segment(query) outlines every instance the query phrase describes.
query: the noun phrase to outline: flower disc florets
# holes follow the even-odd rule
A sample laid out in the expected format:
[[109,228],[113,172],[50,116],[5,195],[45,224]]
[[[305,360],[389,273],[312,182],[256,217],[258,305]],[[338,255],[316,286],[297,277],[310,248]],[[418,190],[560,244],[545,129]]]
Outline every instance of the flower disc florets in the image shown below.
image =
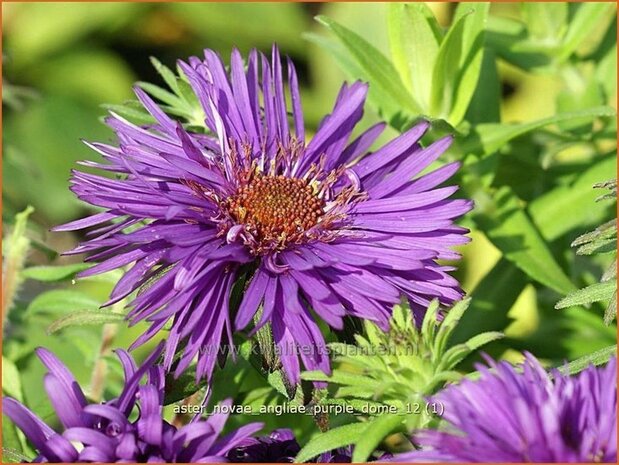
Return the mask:
[[225,207],[233,219],[239,224],[243,224],[247,232],[254,238],[259,250],[266,248],[274,244],[279,248],[284,248],[290,243],[301,241],[306,232],[315,226],[324,212],[324,201],[317,196],[315,190],[303,179],[288,178],[282,175],[272,176],[256,174],[248,182],[240,187],[237,193],[225,201]]

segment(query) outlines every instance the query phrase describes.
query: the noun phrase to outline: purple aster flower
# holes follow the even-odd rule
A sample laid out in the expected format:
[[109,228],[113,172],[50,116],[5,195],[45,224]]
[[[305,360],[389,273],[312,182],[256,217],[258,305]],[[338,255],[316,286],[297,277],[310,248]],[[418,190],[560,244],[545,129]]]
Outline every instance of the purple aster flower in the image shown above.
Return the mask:
[[[227,457],[230,462],[245,463],[293,463],[295,457],[300,452],[301,448],[294,435],[290,429],[278,429],[273,431],[270,435],[256,438],[249,438],[245,440],[238,446],[228,452]],[[318,463],[351,463],[351,451],[349,447],[347,448],[342,448],[322,454],[315,460]]]
[[394,456],[390,461],[401,462],[617,462],[617,375],[616,358],[612,358],[605,367],[598,368],[591,366],[575,376],[570,377],[555,370],[549,375],[531,354],[527,354],[522,373],[506,362],[490,362],[490,369],[480,366],[481,378],[477,381],[465,380],[444,390],[434,399],[444,405],[444,417],[454,431],[427,430],[415,435],[414,440],[423,449]]
[[[146,462],[225,462],[227,453],[262,427],[259,423],[248,424],[224,436],[219,437],[229,415],[221,413],[215,414],[204,420],[196,416],[192,422],[178,429],[162,418],[164,383],[163,369],[153,364],[161,353],[163,347],[161,344],[139,369],[126,351],[116,351],[125,372],[125,386],[119,397],[108,402],[95,404],[89,403],[77,382],[65,365],[46,349],[40,348],[35,352],[48,370],[43,382],[48,396],[64,429],[58,434],[26,407],[12,398],[3,398],[3,411],[24,433],[39,454],[34,462]],[[139,384],[146,375],[147,384]]]
[[[253,321],[254,331],[268,323],[285,372],[293,385],[299,381],[300,358],[306,369],[329,372],[329,360],[317,319],[341,330],[345,315],[371,320],[387,329],[392,307],[404,296],[420,316],[434,297],[447,305],[463,296],[457,281],[447,273],[454,268],[438,264],[436,259],[458,259],[451,247],[467,242],[466,231],[452,222],[471,208],[470,200],[448,199],[458,187],[437,187],[456,172],[459,163],[450,163],[421,175],[451,145],[451,135],[423,148],[418,142],[430,125],[423,121],[374,152],[367,151],[386,125],[376,124],[351,141],[351,132],[362,116],[368,85],[358,82],[342,87],[331,114],[324,118],[316,133],[307,144],[296,72],[291,60],[287,64],[287,92],[278,50],[274,46],[271,60],[252,50],[245,65],[238,51],[233,51],[229,72],[215,51],[205,50],[204,60],[193,57],[179,64],[203,107],[208,135],[189,132],[169,117],[140,89],[135,89],[137,97],[158,123],[141,128],[112,113],[106,120],[118,137],[118,145],[88,144],[105,158],[106,164],[87,162],[83,164],[119,175],[117,179],[74,171],[70,188],[83,200],[105,211],[57,228],[64,231],[98,226],[72,253],[90,253],[88,260],[100,262],[80,275],[88,276],[133,264],[113,290],[109,305],[140,289],[128,317],[133,324],[146,319],[152,325],[133,345],[143,344],[172,320],[163,364],[179,376],[197,356],[196,377],[211,376],[217,356],[231,346],[233,331],[243,329]],[[230,308],[231,289],[242,278],[247,286],[239,308]]]

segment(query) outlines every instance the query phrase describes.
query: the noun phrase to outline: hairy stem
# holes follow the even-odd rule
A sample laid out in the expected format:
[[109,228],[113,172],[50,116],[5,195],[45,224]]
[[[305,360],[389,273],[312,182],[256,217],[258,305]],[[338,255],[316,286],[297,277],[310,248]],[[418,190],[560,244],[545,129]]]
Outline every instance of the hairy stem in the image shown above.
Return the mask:
[[118,325],[115,323],[108,323],[103,326],[101,346],[100,347],[98,356],[92,374],[90,384],[90,396],[93,401],[98,402],[102,400],[107,370],[107,363],[104,357],[111,349],[114,340],[118,330]]

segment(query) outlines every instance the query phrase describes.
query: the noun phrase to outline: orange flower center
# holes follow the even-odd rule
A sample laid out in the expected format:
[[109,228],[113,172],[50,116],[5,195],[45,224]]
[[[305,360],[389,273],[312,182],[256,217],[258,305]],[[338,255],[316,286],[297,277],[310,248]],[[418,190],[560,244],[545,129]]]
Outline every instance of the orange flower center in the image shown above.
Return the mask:
[[305,180],[278,176],[255,174],[249,183],[240,188],[227,202],[228,210],[238,224],[244,224],[259,242],[266,241],[274,241],[281,244],[295,241],[301,237],[305,231],[315,226],[323,213],[324,201],[319,198],[309,184]]

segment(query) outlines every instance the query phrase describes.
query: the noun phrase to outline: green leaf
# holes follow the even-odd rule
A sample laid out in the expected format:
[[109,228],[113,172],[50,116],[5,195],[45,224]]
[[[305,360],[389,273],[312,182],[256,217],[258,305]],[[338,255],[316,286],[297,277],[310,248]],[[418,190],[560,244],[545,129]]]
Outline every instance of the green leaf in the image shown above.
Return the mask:
[[92,310],[97,308],[101,305],[99,301],[83,293],[71,290],[59,289],[55,289],[38,295],[31,301],[25,312],[32,314],[50,312],[65,312],[79,310]]
[[616,171],[617,163],[616,155],[598,161],[580,175],[574,182],[567,185],[558,186],[537,197],[529,204],[528,209],[535,223],[546,240],[552,241],[583,224],[586,220],[588,224],[601,221],[605,215],[605,208],[597,207],[593,204],[597,194],[591,187],[593,183],[600,180],[610,172]]
[[563,34],[565,33],[568,14],[568,4],[564,2],[549,3],[551,2],[522,2],[522,13],[523,19],[527,26],[529,33],[533,38],[545,40],[551,43],[558,43]]
[[498,74],[497,65],[497,59],[494,50],[485,47],[483,55],[479,79],[474,93],[468,107],[465,119],[475,125],[482,123],[492,123],[500,121],[501,82]]
[[[564,83],[564,88],[558,95],[556,101],[556,113],[563,113],[596,107],[605,104],[606,102],[603,96],[603,87],[593,76],[592,70],[582,70],[574,66],[564,66],[562,76]],[[589,135],[592,131],[592,122],[585,122],[572,121],[568,122],[563,122],[558,125],[562,131],[570,131],[584,135]]]
[[352,386],[359,386],[365,389],[377,390],[381,388],[381,382],[371,379],[360,373],[349,373],[338,370],[329,375],[326,374],[321,371],[315,371],[305,372],[301,375],[302,379],[317,381],[322,381]]
[[3,356],[2,357],[2,391],[9,396],[23,403],[23,394],[19,371],[18,369],[12,361]]
[[616,250],[617,226],[617,220],[613,219],[599,226],[593,231],[583,234],[573,241],[571,245],[573,247],[579,246],[576,252],[579,255],[590,255],[594,253],[608,252]]
[[476,215],[474,219],[492,242],[504,255],[508,259],[525,272],[528,276],[542,284],[563,294],[573,291],[575,287],[559,266],[539,232],[526,214],[522,207],[521,202],[508,186],[504,186],[495,195],[493,204],[485,209],[483,213]]
[[137,124],[154,124],[156,121],[143,107],[138,101],[126,101],[122,104],[104,104],[100,106],[105,109],[118,115],[128,120]]
[[617,259],[615,256],[615,258],[611,264],[606,270],[602,276],[600,280],[601,281],[607,281],[612,279],[616,279],[617,275]]
[[427,310],[422,323],[421,333],[429,340],[434,340],[435,336],[435,332],[437,327],[437,316],[438,312],[439,304],[437,299],[433,299],[430,303]]
[[457,7],[455,18],[464,17],[464,27],[462,39],[462,51],[459,62],[456,89],[448,121],[455,126],[461,122],[467,110],[479,81],[484,51],[485,30],[489,7],[490,3],[476,3],[460,2]]
[[153,66],[156,70],[161,76],[170,89],[178,96],[180,92],[177,83],[177,78],[175,74],[171,69],[164,65],[156,58],[151,56],[150,60]]
[[370,94],[387,119],[391,120],[403,112],[417,115],[421,113],[421,109],[406,89],[392,63],[379,51],[360,36],[327,17],[317,15],[316,20],[331,30],[338,38],[363,72],[363,76],[356,76],[365,79],[370,82]]
[[367,423],[365,431],[361,435],[361,440],[356,443],[352,457],[352,463],[366,462],[372,453],[383,440],[387,436],[395,430],[402,422],[404,417],[396,415],[383,415]]
[[115,323],[124,321],[126,315],[104,310],[92,310],[94,311],[75,312],[65,316],[53,322],[47,329],[48,334],[52,334],[67,327],[89,325],[100,325],[108,323]]
[[473,337],[465,343],[458,344],[448,349],[443,356],[439,365],[437,371],[441,372],[453,369],[454,367],[468,355],[483,346],[493,341],[503,338],[505,334],[498,332],[484,332]]
[[140,81],[135,84],[145,91],[162,102],[167,104],[173,107],[187,107],[185,101],[174,94],[158,86],[145,82]]
[[613,15],[613,11],[616,6],[612,3],[601,2],[599,3],[579,3],[577,11],[570,23],[566,34],[562,42],[561,52],[559,56],[559,60],[566,60],[580,45],[584,41],[600,27],[600,23],[606,18]]
[[[582,246],[578,248],[576,253],[579,255],[588,255],[613,252],[617,250],[617,241],[616,237],[614,238],[602,239],[598,239]],[[615,230],[615,237],[616,235],[616,228]]]
[[524,70],[548,69],[552,61],[548,53],[548,46],[537,41],[533,42],[527,38],[527,33],[526,26],[520,20],[494,15],[490,15],[488,19],[486,34],[486,42],[489,48],[495,51],[499,57],[516,66]]
[[15,222],[12,231],[3,244],[2,254],[3,258],[2,283],[2,307],[3,323],[9,312],[13,306],[16,295],[25,276],[23,268],[30,249],[30,241],[26,234],[28,218],[34,210],[30,205],[25,210],[15,215]]
[[167,405],[178,402],[190,396],[209,384],[205,378],[200,383],[196,383],[196,369],[195,365],[191,365],[188,369],[184,371],[182,375],[176,378],[171,374],[166,375],[165,391],[163,405]]
[[605,311],[603,319],[605,323],[608,327],[617,316],[617,295],[616,291],[612,296],[607,308]]
[[288,399],[292,399],[294,397],[296,390],[296,386],[291,385],[288,381],[283,371],[281,370],[277,370],[273,372],[268,373],[267,378],[268,383],[278,392]]
[[616,94],[617,88],[617,51],[616,38],[615,43],[608,51],[595,68],[595,76],[597,81],[602,85],[607,101],[611,99]]
[[20,440],[16,427],[11,420],[7,418],[3,418],[1,424],[2,422],[2,463],[30,463],[31,459],[24,455],[23,447]]
[[185,101],[188,108],[192,110],[193,118],[190,123],[198,125],[199,124],[203,124],[204,116],[204,112],[193,89],[189,83],[182,79],[177,79],[177,84],[179,91],[179,96]]
[[561,299],[554,307],[558,309],[579,305],[587,305],[596,302],[609,300],[616,293],[617,287],[617,283],[614,281],[605,281],[607,282],[596,283],[568,294],[565,298]]
[[404,83],[412,93],[415,99],[426,112],[429,108],[429,100],[432,84],[432,72],[438,52],[441,38],[438,24],[430,8],[423,3],[404,3],[394,2],[389,5],[388,28],[391,52],[394,64]]
[[430,99],[431,117],[436,118],[442,117],[446,119],[452,107],[457,88],[457,79],[463,44],[466,17],[460,17],[450,28],[447,34],[441,44],[437,55],[435,65],[433,69],[431,94]]
[[443,354],[447,344],[448,339],[462,317],[468,308],[471,301],[471,298],[465,298],[455,304],[448,312],[440,326],[434,342],[433,356],[440,358]]
[[478,125],[473,132],[458,144],[460,150],[464,153],[471,153],[479,155],[485,155],[490,154],[496,151],[511,140],[517,137],[552,124],[557,124],[564,121],[574,121],[581,120],[585,121],[592,120],[599,117],[612,117],[616,116],[616,110],[611,107],[603,106],[574,112],[558,114],[553,116],[525,123],[499,124],[491,123]]
[[573,375],[585,369],[591,365],[598,366],[604,364],[613,357],[617,355],[617,345],[612,345],[580,358],[565,365],[557,367],[559,371],[565,374]]
[[367,426],[365,423],[352,423],[324,432],[312,438],[301,450],[295,458],[295,463],[303,463],[315,457],[320,454],[337,448],[346,446],[355,443],[360,440]]
[[89,268],[91,264],[78,263],[76,264],[53,266],[38,266],[26,268],[22,274],[25,278],[46,282],[54,282],[63,281],[76,278],[75,277],[78,273]]

